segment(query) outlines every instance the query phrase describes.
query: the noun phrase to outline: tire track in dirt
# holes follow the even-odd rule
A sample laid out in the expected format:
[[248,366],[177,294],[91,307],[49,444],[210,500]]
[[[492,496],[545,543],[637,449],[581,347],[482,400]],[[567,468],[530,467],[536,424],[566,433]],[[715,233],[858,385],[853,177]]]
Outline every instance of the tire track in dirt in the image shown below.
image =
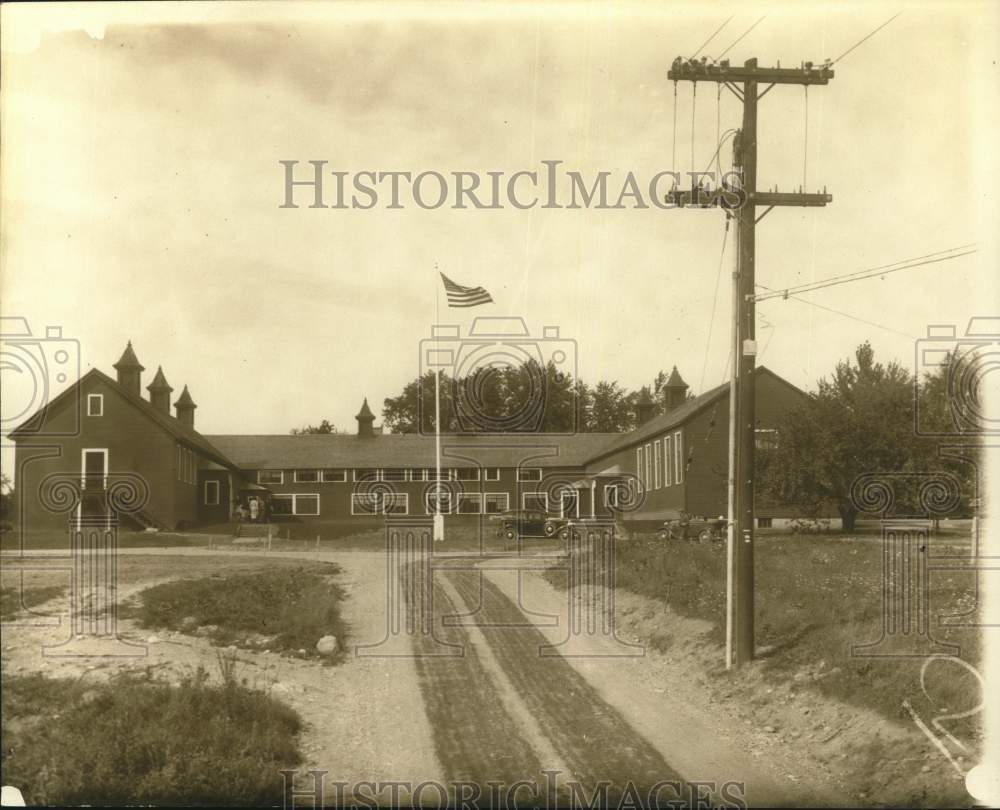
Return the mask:
[[[412,635],[417,672],[427,715],[434,730],[434,747],[448,782],[463,781],[485,786],[492,781],[510,785],[522,779],[542,780],[542,765],[520,726],[508,711],[496,684],[464,628],[444,626],[440,617],[459,612],[444,588],[435,582],[433,589],[433,629],[438,641],[462,646],[462,656],[441,655],[442,647],[431,635],[417,632]],[[406,597],[411,616],[416,615],[416,594]]]
[[642,790],[665,780],[680,781],[678,774],[663,758],[659,751],[644,738],[561,656],[541,657],[538,649],[550,642],[536,627],[526,625],[525,615],[499,588],[480,572],[452,570],[445,573],[466,604],[469,612],[475,611],[479,627],[492,649],[494,656],[569,770],[565,776],[578,782],[592,792],[600,781],[611,782],[611,795],[619,795],[629,780]]

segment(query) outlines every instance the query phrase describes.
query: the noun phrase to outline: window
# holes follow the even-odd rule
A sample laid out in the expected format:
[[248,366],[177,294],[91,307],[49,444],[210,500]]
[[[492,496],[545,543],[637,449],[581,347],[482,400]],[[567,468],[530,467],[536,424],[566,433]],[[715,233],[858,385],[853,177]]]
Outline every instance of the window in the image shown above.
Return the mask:
[[422,468],[413,468],[409,470],[410,480],[415,481],[422,481],[426,480],[426,471]]
[[659,489],[661,486],[661,444],[660,440],[655,440],[653,443],[653,483],[654,489]]
[[204,505],[216,506],[219,505],[220,495],[220,486],[219,481],[213,480],[206,480],[204,483]]
[[479,468],[456,468],[456,480],[463,481],[478,481],[480,478],[480,473]]
[[189,449],[178,444],[177,447],[177,476],[178,480],[184,483],[193,484],[197,484],[197,458],[194,452]]
[[466,493],[458,495],[457,514],[480,514],[482,511],[482,496],[478,493]]
[[509,510],[509,495],[506,493],[489,493],[484,495],[484,510],[485,514],[498,514]]
[[294,470],[294,481],[297,483],[316,483],[319,479],[319,474],[317,470]]
[[668,487],[672,485],[673,481],[672,470],[672,436],[667,436],[663,439],[664,459],[663,457],[664,469],[664,485]]
[[346,482],[347,478],[346,470],[340,469],[324,469],[322,472],[322,480],[324,483],[335,482]]
[[548,512],[548,498],[547,493],[522,493],[522,509],[528,510]]
[[651,489],[652,480],[651,471],[651,446],[647,443],[644,449],[644,468],[643,483],[646,490]]
[[283,484],[283,470],[258,470],[258,476],[257,483],[262,484]]
[[486,468],[484,471],[484,480],[489,481],[500,481],[500,468]]
[[376,469],[355,469],[353,472],[353,481],[376,481],[380,480],[380,470]]
[[320,496],[316,494],[276,494],[271,497],[271,515],[320,515]]
[[428,468],[424,470],[424,477],[420,480],[433,481],[444,481],[451,480],[452,475],[452,471],[447,468],[442,468],[439,476],[436,468]]
[[639,490],[642,491],[643,450],[641,446],[636,449],[636,476],[639,486]]
[[386,469],[382,470],[382,476],[381,480],[392,482],[401,482],[409,480],[409,471],[401,468],[399,469]]
[[408,514],[408,495],[404,493],[382,492],[372,492],[368,493],[352,493],[351,510],[352,515],[376,515],[399,514],[404,515]]
[[450,514],[452,510],[452,500],[450,491],[443,490],[439,492],[430,492],[426,493],[425,505],[426,513],[431,514],[441,513],[442,514]]
[[757,519],[757,528],[772,528],[773,524],[773,519],[769,517],[762,517]]
[[682,433],[678,431],[674,433],[675,482],[679,484],[683,483],[684,477],[684,461],[683,450]]
[[103,394],[88,394],[87,399],[87,415],[89,416],[98,417],[103,416]]
[[778,448],[778,441],[777,430],[773,429],[755,429],[755,447],[759,450],[769,450]]
[[522,482],[535,482],[542,480],[541,468],[523,468],[519,467],[517,471],[517,481]]

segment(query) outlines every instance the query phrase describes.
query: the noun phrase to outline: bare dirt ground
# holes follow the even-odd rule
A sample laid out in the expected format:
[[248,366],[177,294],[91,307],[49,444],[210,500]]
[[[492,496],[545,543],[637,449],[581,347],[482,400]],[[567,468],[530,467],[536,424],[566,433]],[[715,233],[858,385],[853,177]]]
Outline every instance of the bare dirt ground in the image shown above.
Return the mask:
[[[419,572],[400,572],[407,617],[417,620],[410,635],[388,638],[387,566],[384,552],[211,553],[204,549],[124,551],[120,558],[118,599],[123,601],[145,587],[179,577],[209,575],[313,559],[337,562],[343,569],[337,580],[347,595],[341,612],[350,630],[350,655],[336,667],[267,652],[229,651],[238,658],[238,676],[269,691],[296,709],[307,723],[301,741],[308,769],[327,771],[329,802],[334,781],[467,781],[485,788],[489,781],[546,783],[546,771],[559,771],[558,783],[579,782],[589,798],[602,779],[621,792],[632,779],[644,790],[662,780],[706,781],[719,802],[721,785],[735,781],[751,805],[866,805],[920,798],[912,779],[896,786],[884,772],[885,791],[855,778],[861,768],[886,764],[859,762],[874,734],[913,750],[912,732],[859,710],[789,687],[734,688],[730,682],[708,676],[720,652],[704,642],[703,623],[670,615],[663,606],[627,593],[617,594],[616,637],[605,632],[569,635],[568,619],[580,596],[556,590],[534,570],[521,570],[509,559],[456,556],[436,559],[431,605],[422,604]],[[201,665],[218,678],[217,648],[201,637],[172,632],[157,634],[120,620],[120,638],[146,647],[146,655],[129,658],[54,658],[43,650],[67,639],[68,594],[4,624],[2,655],[5,673],[100,679],[122,668],[146,667],[174,682]],[[69,582],[66,563],[56,557],[23,574],[25,587]],[[948,778],[929,756],[904,766],[925,780]],[[666,631],[672,640],[664,653],[636,644]],[[19,564],[6,555],[2,568],[5,586],[21,578]]]

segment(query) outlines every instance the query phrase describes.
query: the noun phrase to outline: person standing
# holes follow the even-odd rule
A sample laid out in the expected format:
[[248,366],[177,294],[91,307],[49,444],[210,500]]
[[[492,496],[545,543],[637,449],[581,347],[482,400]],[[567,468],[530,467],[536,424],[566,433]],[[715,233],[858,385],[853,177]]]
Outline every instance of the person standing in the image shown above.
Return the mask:
[[249,509],[251,523],[252,522],[256,523],[258,519],[259,508],[258,501],[256,497],[250,499],[249,504]]

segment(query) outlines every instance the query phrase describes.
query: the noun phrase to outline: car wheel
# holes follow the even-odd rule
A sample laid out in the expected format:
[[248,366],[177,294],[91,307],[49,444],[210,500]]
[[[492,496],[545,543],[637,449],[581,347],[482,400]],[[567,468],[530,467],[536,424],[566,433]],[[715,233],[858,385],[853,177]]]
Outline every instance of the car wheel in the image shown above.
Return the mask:
[[560,540],[561,539],[565,540],[569,538],[570,534],[569,530],[565,528],[559,533]]
[[698,537],[698,542],[704,544],[711,542],[713,538],[713,532],[709,529],[704,529],[699,532]]
[[555,533],[556,529],[554,525],[550,524],[545,524],[544,528],[544,532],[546,536],[551,537]]
[[515,534],[512,530],[507,530],[505,534],[505,535],[508,540],[512,540],[515,539]]
[[661,530],[658,534],[660,540],[664,541],[668,541],[672,538],[669,532],[665,530]]

